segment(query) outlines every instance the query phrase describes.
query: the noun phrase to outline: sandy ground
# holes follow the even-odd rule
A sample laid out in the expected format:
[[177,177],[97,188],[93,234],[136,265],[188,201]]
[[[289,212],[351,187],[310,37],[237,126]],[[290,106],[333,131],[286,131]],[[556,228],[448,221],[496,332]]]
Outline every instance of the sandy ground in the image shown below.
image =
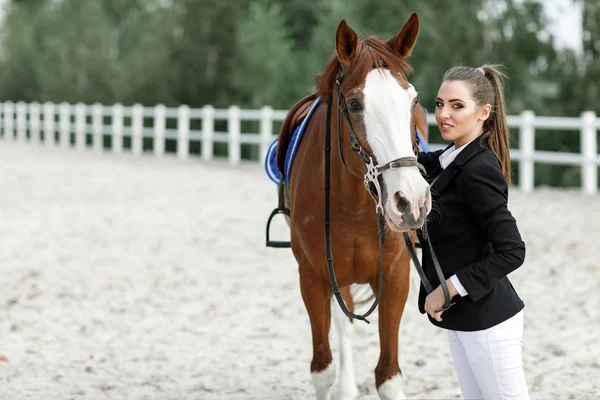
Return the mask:
[[[299,293],[296,263],[290,251],[264,247],[265,220],[276,203],[275,188],[256,163],[233,167],[220,160],[207,164],[195,159],[186,160],[70,151],[0,141],[0,399],[166,399],[311,399],[313,391],[309,371],[311,350],[309,322]],[[541,189],[528,196],[514,189],[510,203],[528,247],[526,264],[510,276],[526,303],[524,357],[527,378],[533,399],[599,399],[600,393],[600,262],[596,248],[600,235],[600,196],[586,197],[578,192]],[[460,398],[445,333],[430,325],[416,310],[416,273],[412,276],[410,297],[401,328],[401,361],[408,395],[412,399],[451,399]],[[356,324],[356,373],[362,399],[376,399],[373,371],[378,355],[377,325]]]

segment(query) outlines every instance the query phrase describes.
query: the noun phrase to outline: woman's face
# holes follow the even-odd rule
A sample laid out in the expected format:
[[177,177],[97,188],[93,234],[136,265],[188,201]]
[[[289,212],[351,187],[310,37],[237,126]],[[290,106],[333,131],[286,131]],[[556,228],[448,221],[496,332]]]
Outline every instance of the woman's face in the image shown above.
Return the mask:
[[483,133],[483,122],[490,116],[491,105],[489,104],[478,106],[472,97],[471,93],[471,89],[465,81],[444,81],[440,87],[436,100],[435,107],[435,117],[443,139],[449,141],[453,141],[456,148],[463,146]]

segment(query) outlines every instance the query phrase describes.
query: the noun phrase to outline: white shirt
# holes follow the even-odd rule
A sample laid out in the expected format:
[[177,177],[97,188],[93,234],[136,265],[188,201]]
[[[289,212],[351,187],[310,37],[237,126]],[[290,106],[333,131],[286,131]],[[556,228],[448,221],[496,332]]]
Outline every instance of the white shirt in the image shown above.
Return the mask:
[[459,153],[463,151],[469,143],[470,144],[474,139],[458,148],[453,145],[442,153],[439,157],[439,161],[442,168],[445,169],[451,163],[452,163]]
[[[442,153],[439,157],[439,162],[442,168],[445,169],[453,162],[458,155],[468,145],[471,141],[458,148],[453,145]],[[450,277],[452,283],[461,297],[467,296],[468,293],[461,283],[459,279],[456,274],[455,274]]]

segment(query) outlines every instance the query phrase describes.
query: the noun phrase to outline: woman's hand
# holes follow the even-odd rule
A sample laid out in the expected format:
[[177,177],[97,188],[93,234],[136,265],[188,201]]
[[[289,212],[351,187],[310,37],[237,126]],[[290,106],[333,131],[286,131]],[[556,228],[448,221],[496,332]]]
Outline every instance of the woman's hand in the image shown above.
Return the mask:
[[[425,300],[425,304],[424,308],[427,313],[434,319],[438,321],[442,321],[442,317],[443,311],[435,312],[443,307],[445,303],[445,299],[441,284],[427,296]],[[448,289],[451,300],[458,293],[451,280],[447,278],[446,282]]]

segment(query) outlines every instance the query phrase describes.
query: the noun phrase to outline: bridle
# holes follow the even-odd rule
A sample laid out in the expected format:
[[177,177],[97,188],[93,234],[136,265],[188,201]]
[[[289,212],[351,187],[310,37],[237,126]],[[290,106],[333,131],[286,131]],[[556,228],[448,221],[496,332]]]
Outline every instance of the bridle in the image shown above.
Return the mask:
[[[417,167],[425,176],[426,170],[417,160],[419,145],[419,139],[417,134],[413,149],[414,157],[401,157],[380,166],[375,163],[374,159],[361,145],[351,123],[346,105],[345,99],[340,89],[344,76],[344,70],[340,69],[336,76],[335,88],[338,101],[337,131],[338,135],[338,150],[342,162],[347,168],[343,155],[341,140],[342,129],[341,128],[340,113],[344,116],[349,133],[352,150],[360,156],[367,169],[364,178],[365,187],[376,202],[376,208],[379,242],[379,263],[378,292],[374,301],[368,311],[359,316],[348,310],[342,297],[335,275],[331,248],[330,193],[331,121],[332,105],[333,100],[330,94],[327,107],[325,148],[325,227],[326,257],[331,286],[339,306],[347,317],[361,320],[370,323],[366,318],[375,310],[381,297],[383,282],[383,245],[385,241],[385,224],[381,188],[378,177],[385,171],[405,167]],[[427,247],[431,254],[434,265],[444,293],[445,303],[443,307],[436,311],[442,311],[451,307],[449,292],[442,272],[432,247],[431,242],[427,237],[426,223],[421,231],[420,240],[427,242]],[[403,232],[403,237],[414,264],[427,292],[431,293],[433,289],[426,276],[419,261],[408,232]],[[425,205],[421,211],[425,213]]]
[[426,174],[425,168],[417,161],[418,150],[419,146],[419,139],[417,134],[413,149],[414,157],[401,157],[391,161],[381,166],[375,164],[374,158],[368,152],[363,149],[351,124],[344,96],[341,92],[341,84],[344,77],[344,70],[341,68],[336,77],[336,86],[335,88],[338,100],[338,116],[337,120],[338,142],[338,149],[342,163],[346,166],[341,145],[341,136],[342,130],[340,125],[341,121],[339,117],[340,112],[343,116],[347,126],[351,143],[351,149],[360,156],[367,169],[365,176],[365,186],[377,203],[377,212],[383,212],[383,208],[381,202],[381,189],[377,178],[385,171],[405,167],[416,167],[420,170],[422,174]]

